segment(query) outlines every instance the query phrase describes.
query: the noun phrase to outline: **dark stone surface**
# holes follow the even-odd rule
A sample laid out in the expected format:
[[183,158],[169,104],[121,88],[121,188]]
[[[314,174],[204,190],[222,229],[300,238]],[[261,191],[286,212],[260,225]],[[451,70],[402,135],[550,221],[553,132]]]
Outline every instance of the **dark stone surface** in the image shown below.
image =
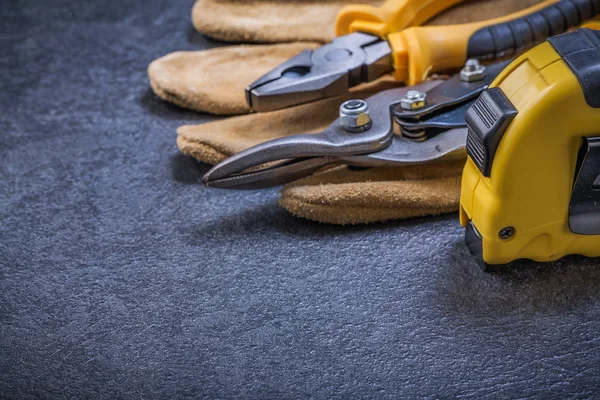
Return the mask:
[[545,267],[529,266],[491,276],[480,271],[465,249],[456,215],[360,227],[331,227],[295,219],[276,206],[277,191],[239,193],[204,189],[197,180],[208,168],[179,155],[175,145],[175,129],[181,125],[210,119],[160,102],[149,90],[145,69],[152,59],[175,50],[204,48],[217,45],[193,32],[189,17],[192,1],[47,1],[3,0],[0,4],[0,202],[0,398],[343,398],[591,398],[600,394],[600,262],[574,257]]

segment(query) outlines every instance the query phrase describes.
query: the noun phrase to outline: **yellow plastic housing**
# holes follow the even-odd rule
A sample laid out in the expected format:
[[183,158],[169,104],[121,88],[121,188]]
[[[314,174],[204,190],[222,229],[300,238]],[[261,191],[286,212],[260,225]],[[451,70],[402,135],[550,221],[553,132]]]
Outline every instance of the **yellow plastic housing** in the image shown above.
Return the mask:
[[387,0],[384,4],[378,7],[367,5],[355,4],[344,7],[338,15],[335,29],[337,37],[355,32],[361,32],[373,34],[384,38],[391,33],[400,31],[412,26],[419,26],[448,8],[466,0]]
[[394,76],[397,80],[405,82],[409,85],[415,85],[422,82],[432,73],[462,67],[466,61],[469,41],[476,32],[485,27],[503,23],[514,20],[535,12],[560,0],[546,0],[536,5],[515,13],[491,20],[466,24],[443,26],[415,26],[389,35],[388,38],[393,52]]
[[[553,261],[570,254],[578,254],[590,257],[600,257],[600,235],[580,235],[572,233],[569,228],[569,209],[578,153],[583,137],[600,136],[600,109],[594,109],[587,104],[579,81],[552,46],[547,41],[515,60],[493,83],[490,87],[500,87],[519,112],[501,140],[496,153],[489,178],[483,176],[472,160],[468,159],[463,175],[460,220],[464,227],[471,221],[482,237],[483,260],[489,264],[504,264],[519,259],[530,259],[542,262]],[[516,228],[516,235],[505,241],[500,239],[499,232],[508,226]]]

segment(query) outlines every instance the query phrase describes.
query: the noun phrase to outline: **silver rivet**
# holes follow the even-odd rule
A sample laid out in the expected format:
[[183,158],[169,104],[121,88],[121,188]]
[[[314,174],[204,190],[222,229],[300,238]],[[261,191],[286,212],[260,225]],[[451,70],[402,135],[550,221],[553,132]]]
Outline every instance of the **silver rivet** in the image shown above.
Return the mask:
[[404,110],[408,110],[408,111],[421,109],[425,107],[426,103],[427,95],[425,92],[421,92],[416,90],[409,90],[406,94],[401,100],[401,106]]
[[461,81],[466,82],[474,82],[483,80],[485,76],[484,73],[486,68],[480,64],[479,60],[475,59],[470,59],[466,61],[464,68],[461,71],[460,75],[461,77]]
[[500,230],[499,234],[498,235],[501,240],[508,240],[512,238],[515,234],[516,233],[516,229],[513,227],[511,225]]
[[372,126],[368,104],[364,101],[355,99],[344,102],[340,107],[340,124],[344,130],[355,133],[369,130]]

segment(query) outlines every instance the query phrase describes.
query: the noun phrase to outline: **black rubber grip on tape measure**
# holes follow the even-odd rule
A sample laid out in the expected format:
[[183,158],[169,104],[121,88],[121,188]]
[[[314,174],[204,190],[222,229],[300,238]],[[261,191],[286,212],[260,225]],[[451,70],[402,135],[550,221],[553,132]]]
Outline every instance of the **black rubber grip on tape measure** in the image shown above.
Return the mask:
[[490,26],[478,30],[469,40],[467,52],[468,58],[476,58],[482,60],[494,59],[508,56],[540,43],[550,37],[564,32],[571,28],[575,27],[595,16],[600,10],[600,0],[562,0],[558,2],[529,15],[511,21]]
[[600,31],[596,31],[588,29],[580,29],[575,32],[557,36],[549,39],[549,42],[571,70],[578,80],[580,84],[586,100],[589,106],[595,108],[600,108]]

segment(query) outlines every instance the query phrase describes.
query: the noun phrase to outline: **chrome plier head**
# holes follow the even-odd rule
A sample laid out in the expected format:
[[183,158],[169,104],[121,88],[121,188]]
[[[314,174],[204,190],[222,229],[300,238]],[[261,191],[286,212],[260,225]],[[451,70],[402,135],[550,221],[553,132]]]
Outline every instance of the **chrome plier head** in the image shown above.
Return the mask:
[[357,32],[336,38],[331,42],[315,50],[306,50],[282,64],[249,86],[246,90],[247,104],[255,111],[264,112],[280,109],[346,93],[352,87],[364,82],[370,82],[392,71],[391,49],[387,41],[370,34]]

